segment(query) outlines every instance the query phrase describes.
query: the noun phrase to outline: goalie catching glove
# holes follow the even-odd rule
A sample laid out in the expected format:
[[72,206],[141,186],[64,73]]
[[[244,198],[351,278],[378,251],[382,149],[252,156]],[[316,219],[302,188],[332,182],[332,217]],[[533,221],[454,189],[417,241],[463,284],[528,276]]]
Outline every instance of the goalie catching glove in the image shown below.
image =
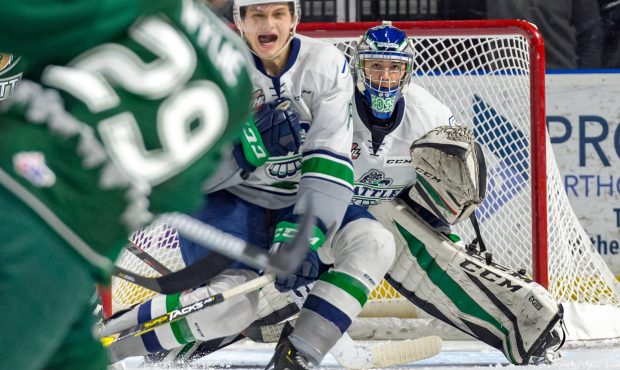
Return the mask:
[[417,181],[409,192],[409,198],[431,212],[446,224],[453,225],[467,219],[482,202],[486,192],[486,165],[481,147],[475,142],[473,134],[469,128],[462,126],[441,126],[429,132],[411,145],[411,151],[412,163],[417,173]]
[[285,156],[289,153],[295,153],[299,151],[301,144],[301,131],[298,113],[291,109],[291,100],[283,98],[267,103],[258,109],[253,118],[245,124],[242,130],[241,141],[233,148],[233,154],[236,161],[242,169],[251,172],[265,163],[271,157]]

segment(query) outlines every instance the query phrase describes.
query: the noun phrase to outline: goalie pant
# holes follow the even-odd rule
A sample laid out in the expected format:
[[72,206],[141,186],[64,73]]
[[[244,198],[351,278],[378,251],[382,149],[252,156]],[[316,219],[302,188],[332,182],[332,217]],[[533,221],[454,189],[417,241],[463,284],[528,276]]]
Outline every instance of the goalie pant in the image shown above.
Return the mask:
[[391,202],[386,202],[370,208],[375,217],[392,232],[396,240],[396,259],[385,279],[400,293],[429,314],[462,331],[502,351],[512,364],[527,364],[541,360],[548,349],[558,349],[563,342],[562,309],[546,289],[518,273],[494,263],[488,263],[480,255],[466,251],[435,231],[412,211],[401,197]]

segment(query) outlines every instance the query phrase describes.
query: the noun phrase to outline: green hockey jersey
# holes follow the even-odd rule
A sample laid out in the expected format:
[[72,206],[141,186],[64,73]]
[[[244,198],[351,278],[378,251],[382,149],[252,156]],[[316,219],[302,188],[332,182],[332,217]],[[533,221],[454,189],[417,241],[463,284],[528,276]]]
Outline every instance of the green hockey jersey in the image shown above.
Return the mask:
[[[95,1],[48,1],[5,2],[3,12],[13,14],[11,9],[42,2],[49,4],[47,18],[36,17],[42,14],[40,10],[32,12],[33,23],[23,25],[23,18],[3,16],[0,34],[7,28],[15,35],[23,29],[23,43],[28,43],[30,37],[45,35],[53,47],[38,39],[40,54],[30,45],[21,48],[18,42],[4,43],[5,36],[0,37],[0,50],[21,55],[31,68],[9,98],[0,103],[0,184],[38,214],[98,271],[109,269],[129,233],[152,219],[156,214],[171,211],[190,212],[203,202],[201,186],[217,164],[220,153],[237,137],[240,124],[248,119],[251,88],[246,66],[249,60],[242,41],[202,4],[191,0],[154,2],[159,6],[146,12],[130,1],[104,1],[99,14],[83,12]],[[50,4],[70,6],[76,8],[76,17],[53,18],[53,8]],[[106,38],[93,46],[87,32],[94,32],[92,39]],[[74,26],[72,22],[92,25],[84,29]],[[64,28],[53,22],[64,22]]]

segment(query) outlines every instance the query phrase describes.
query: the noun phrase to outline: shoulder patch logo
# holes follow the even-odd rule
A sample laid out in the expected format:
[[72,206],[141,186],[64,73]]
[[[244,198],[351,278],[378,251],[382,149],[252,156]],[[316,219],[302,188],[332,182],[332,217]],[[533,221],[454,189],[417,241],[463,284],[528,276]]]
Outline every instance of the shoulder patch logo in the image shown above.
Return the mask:
[[251,107],[252,111],[258,111],[265,103],[265,97],[264,93],[262,89],[258,89],[252,93],[252,100]]
[[[272,157],[268,159],[265,165],[266,166],[266,171],[269,177],[280,181],[293,179],[301,173],[302,161],[302,155],[298,153],[296,154],[289,153],[289,155],[280,157]],[[310,128],[310,122],[300,121],[301,130],[300,131],[302,144],[305,142],[307,133]]]
[[4,53],[0,53],[0,101],[7,99],[11,94],[15,88],[20,79],[21,79],[22,73],[15,73],[14,68],[19,62],[21,58],[13,56],[14,55]]
[[352,143],[351,153],[351,157],[353,160],[357,159],[360,155],[361,154],[361,150],[359,147],[358,143]]
[[47,165],[45,161],[45,155],[41,152],[19,152],[14,155],[13,160],[13,164],[15,172],[37,187],[50,187],[54,185],[56,180],[56,177],[54,173]]

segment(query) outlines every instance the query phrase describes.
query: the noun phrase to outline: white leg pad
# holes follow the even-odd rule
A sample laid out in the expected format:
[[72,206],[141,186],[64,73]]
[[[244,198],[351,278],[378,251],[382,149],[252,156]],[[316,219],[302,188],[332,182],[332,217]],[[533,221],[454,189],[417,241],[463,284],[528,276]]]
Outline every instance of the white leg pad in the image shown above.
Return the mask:
[[501,350],[513,364],[527,364],[540,358],[548,348],[559,348],[564,334],[561,325],[562,310],[547,290],[538,284],[511,270],[495,263],[488,263],[477,253],[467,252],[443,235],[435,231],[401,201],[397,199],[371,208],[372,214],[393,232],[397,248],[397,257],[386,278],[399,292],[428,313],[474,337]]

